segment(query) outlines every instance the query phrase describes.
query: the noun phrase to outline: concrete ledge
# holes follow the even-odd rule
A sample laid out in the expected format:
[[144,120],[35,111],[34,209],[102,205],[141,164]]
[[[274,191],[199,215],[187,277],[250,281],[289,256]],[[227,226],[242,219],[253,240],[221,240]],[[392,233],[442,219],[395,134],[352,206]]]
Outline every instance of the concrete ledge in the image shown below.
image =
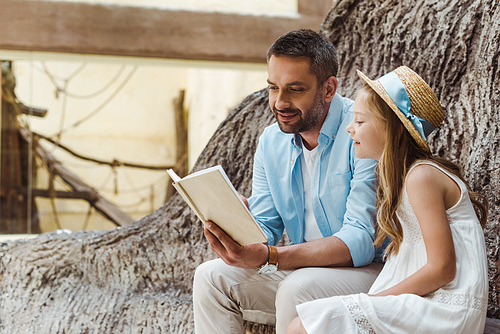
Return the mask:
[[500,319],[488,318],[487,317],[484,332],[486,334],[496,334],[500,333]]
[[10,241],[15,240],[30,239],[35,238],[39,235],[37,234],[0,234],[0,242]]

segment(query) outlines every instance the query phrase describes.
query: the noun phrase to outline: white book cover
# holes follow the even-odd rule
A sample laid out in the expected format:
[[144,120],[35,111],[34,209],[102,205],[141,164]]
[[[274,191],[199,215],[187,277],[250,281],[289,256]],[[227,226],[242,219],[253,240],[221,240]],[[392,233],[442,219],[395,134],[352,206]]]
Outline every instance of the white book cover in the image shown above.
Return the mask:
[[217,165],[188,175],[181,179],[171,168],[167,171],[173,182],[174,186],[203,223],[210,219],[221,228],[237,242],[242,245],[267,242],[267,239],[262,229],[252,215],[234,187],[221,166]]

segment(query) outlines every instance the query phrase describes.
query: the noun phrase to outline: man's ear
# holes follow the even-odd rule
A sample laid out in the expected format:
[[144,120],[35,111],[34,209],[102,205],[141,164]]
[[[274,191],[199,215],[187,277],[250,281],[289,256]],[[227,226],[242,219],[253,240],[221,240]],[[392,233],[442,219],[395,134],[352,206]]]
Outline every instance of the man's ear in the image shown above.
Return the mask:
[[330,76],[323,84],[323,89],[324,99],[326,102],[330,102],[333,98],[336,92],[338,84],[338,79],[334,76]]

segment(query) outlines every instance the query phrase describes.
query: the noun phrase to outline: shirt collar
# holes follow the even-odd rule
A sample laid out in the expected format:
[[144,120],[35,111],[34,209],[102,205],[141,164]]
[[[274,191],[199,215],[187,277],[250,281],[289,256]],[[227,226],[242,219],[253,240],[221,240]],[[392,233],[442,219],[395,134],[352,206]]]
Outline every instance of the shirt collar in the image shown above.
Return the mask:
[[337,134],[339,127],[341,123],[343,110],[343,101],[340,95],[335,94],[330,104],[329,111],[321,129],[320,134],[326,136],[331,139],[335,138]]
[[[335,94],[330,104],[329,110],[322,127],[320,131],[320,137],[318,140],[318,144],[322,141],[321,137],[327,136],[328,140],[334,139],[337,134],[340,125],[342,121],[343,105],[343,99],[339,94]],[[302,147],[300,135],[298,133],[291,136],[291,140],[293,145],[301,150]]]

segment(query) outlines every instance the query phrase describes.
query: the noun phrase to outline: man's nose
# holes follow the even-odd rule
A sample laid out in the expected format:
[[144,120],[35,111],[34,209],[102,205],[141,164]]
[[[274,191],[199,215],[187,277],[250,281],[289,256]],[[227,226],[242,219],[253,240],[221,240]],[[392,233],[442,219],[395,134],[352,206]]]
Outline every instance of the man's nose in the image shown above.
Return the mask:
[[288,94],[284,93],[285,92],[281,92],[277,94],[277,97],[275,103],[275,108],[279,110],[284,110],[290,108],[291,105]]

